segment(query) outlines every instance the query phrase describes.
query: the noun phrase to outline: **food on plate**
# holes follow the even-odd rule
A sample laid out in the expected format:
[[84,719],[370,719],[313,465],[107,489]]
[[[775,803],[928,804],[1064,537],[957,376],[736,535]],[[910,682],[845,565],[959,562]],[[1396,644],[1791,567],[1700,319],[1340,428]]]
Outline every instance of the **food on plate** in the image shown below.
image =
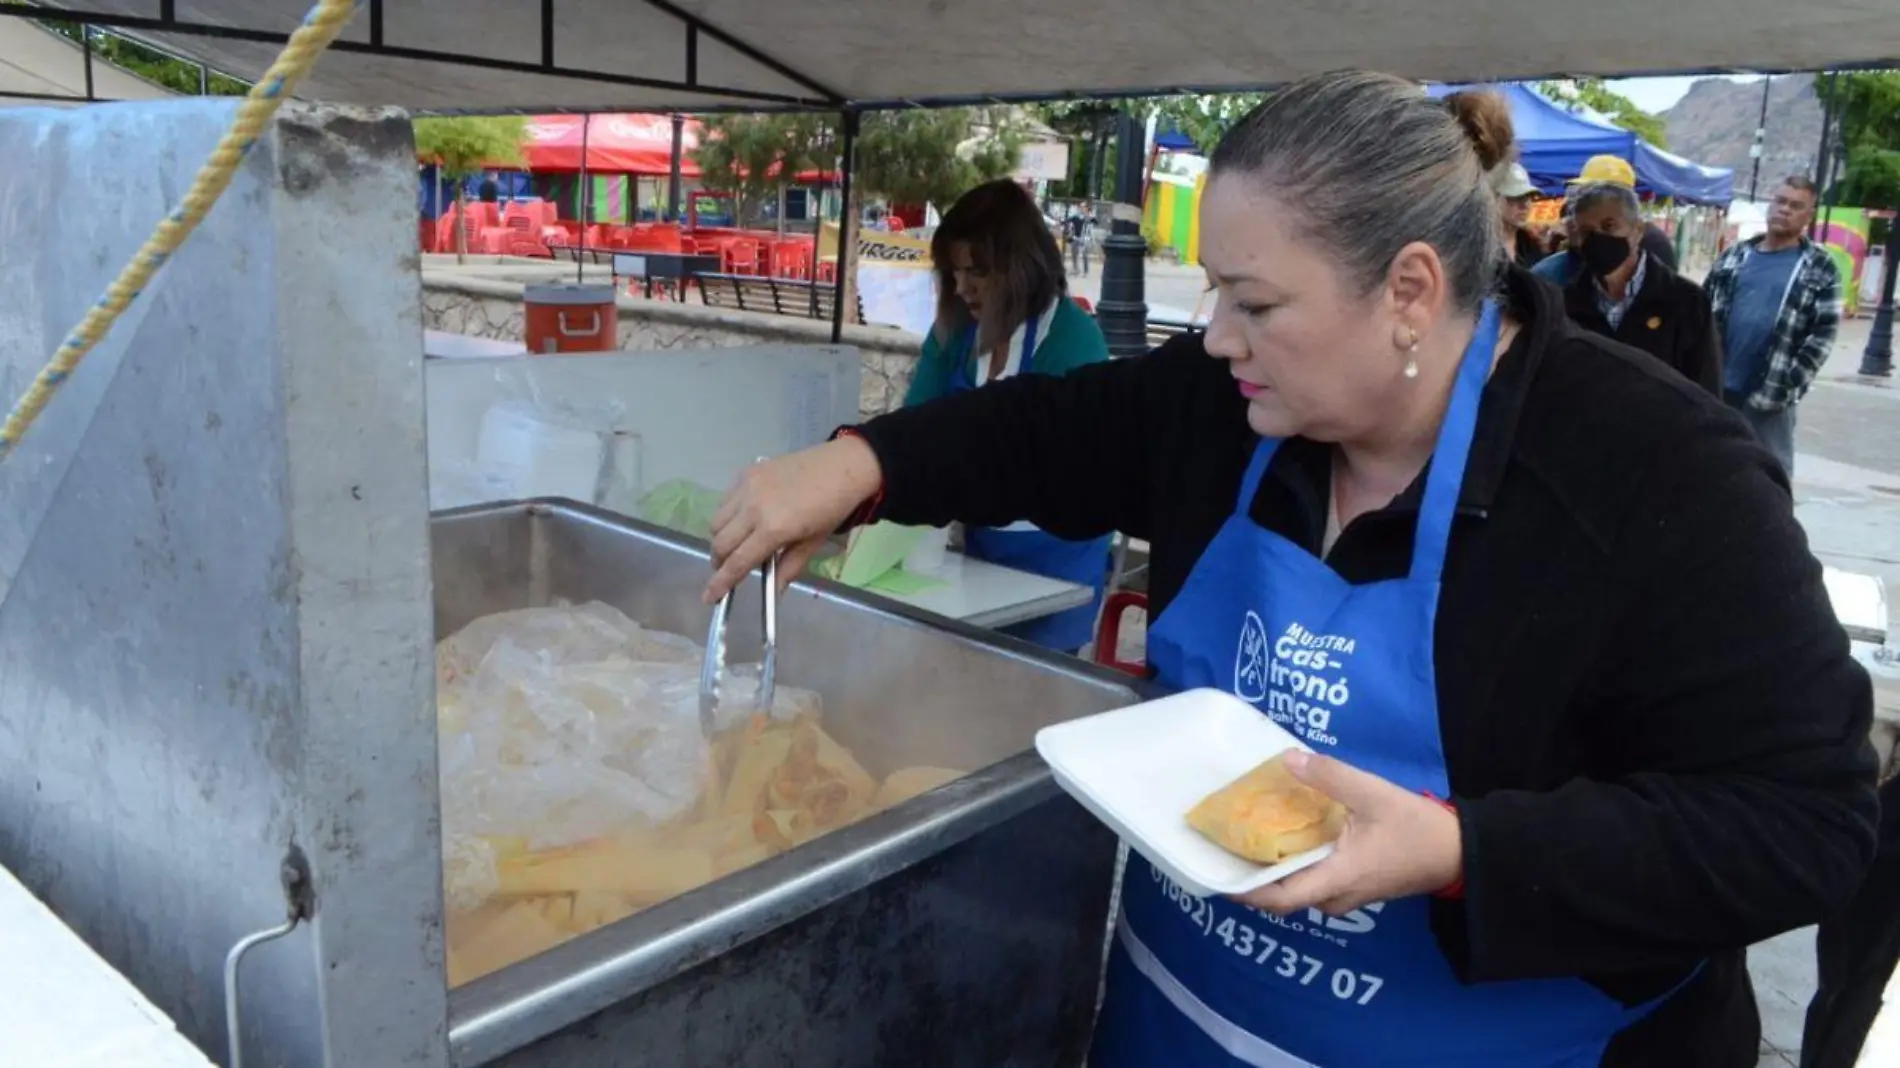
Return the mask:
[[1335,840],[1344,828],[1346,808],[1295,777],[1285,765],[1283,751],[1197,803],[1187,814],[1188,824],[1221,848],[1258,864],[1272,865]]
[[[438,646],[438,735],[443,741],[444,849],[449,983],[461,985],[812,840],[961,776],[948,768],[901,769],[881,781],[825,731],[818,695],[781,685],[770,713],[723,722],[709,745],[698,727],[698,646],[689,639],[645,629],[606,605],[517,610],[477,620]],[[741,666],[726,690],[742,718],[758,679]]]

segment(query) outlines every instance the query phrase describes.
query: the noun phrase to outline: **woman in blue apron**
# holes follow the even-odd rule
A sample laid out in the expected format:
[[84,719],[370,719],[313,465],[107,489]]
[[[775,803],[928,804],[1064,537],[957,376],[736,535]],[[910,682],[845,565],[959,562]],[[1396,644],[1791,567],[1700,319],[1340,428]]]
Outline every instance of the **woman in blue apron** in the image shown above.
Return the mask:
[[[1313,748],[1294,771],[1351,813],[1332,856],[1243,900],[1195,899],[1138,855],[1127,868],[1091,1063],[1100,1068],[1753,1068],[1761,1030],[1743,958],[1747,945],[1823,918],[1849,901],[1873,851],[1869,682],[1850,656],[1776,464],[1717,401],[1645,357],[1568,326],[1558,293],[1507,263],[1490,178],[1510,160],[1509,114],[1494,96],[1460,94],[1438,103],[1400,79],[1347,71],[1294,84],[1236,126],[1213,156],[1202,204],[1203,262],[1221,298],[1205,335],[1053,381],[1030,376],[876,419],[816,449],[755,467],[739,482],[714,534],[714,595],[781,547],[798,563],[839,523],[879,516],[912,523],[1029,521],[1078,533],[1122,530],[1151,541],[1149,662],[1163,685],[1231,691]],[[1086,456],[1106,473],[1062,480]]]
[[[1061,254],[1040,212],[1026,192],[1013,181],[1001,180],[971,189],[945,214],[932,239],[932,260],[937,280],[938,310],[905,399],[906,408],[971,390],[991,382],[1029,373],[1057,376],[1110,358],[1096,321],[1067,296]],[[1064,652],[1076,653],[1090,641],[1110,565],[1109,538],[1063,539],[1021,520],[1004,526],[970,525],[965,532],[964,551],[974,558],[1088,587],[1095,593],[1089,604],[1004,629],[1006,633]]]

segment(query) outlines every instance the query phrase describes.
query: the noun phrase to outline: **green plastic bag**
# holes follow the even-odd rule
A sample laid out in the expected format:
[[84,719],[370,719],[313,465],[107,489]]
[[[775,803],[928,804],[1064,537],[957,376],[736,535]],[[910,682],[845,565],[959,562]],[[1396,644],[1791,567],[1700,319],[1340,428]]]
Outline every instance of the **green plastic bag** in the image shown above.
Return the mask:
[[899,596],[913,595],[943,585],[941,580],[902,571],[902,563],[923,538],[927,529],[880,522],[853,532],[843,554],[814,563],[813,570],[820,575],[849,586]]
[[648,522],[703,540],[710,540],[710,525],[723,499],[723,494],[685,479],[676,479],[661,484],[645,495],[638,503],[639,517]]

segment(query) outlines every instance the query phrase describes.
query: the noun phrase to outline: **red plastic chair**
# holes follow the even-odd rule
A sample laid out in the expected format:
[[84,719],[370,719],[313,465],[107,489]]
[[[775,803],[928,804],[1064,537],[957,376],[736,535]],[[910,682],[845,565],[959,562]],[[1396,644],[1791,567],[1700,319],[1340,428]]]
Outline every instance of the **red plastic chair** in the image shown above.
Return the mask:
[[1147,611],[1148,599],[1145,593],[1121,589],[1106,596],[1098,627],[1094,650],[1095,662],[1130,675],[1146,677],[1147,667],[1143,661],[1122,661],[1117,658],[1123,617],[1127,610],[1137,608]]
[[505,255],[516,232],[501,226],[486,226],[481,228],[478,238],[470,242],[469,252],[478,252],[484,255]]
[[[440,252],[451,253],[457,251],[455,231],[456,217],[452,210],[437,220],[436,247]],[[463,230],[466,236],[466,247],[469,252],[477,251],[481,241],[482,225],[472,212],[463,219]]]
[[760,251],[757,242],[740,239],[729,242],[723,250],[722,266],[727,274],[760,275]]
[[507,255],[519,257],[542,258],[552,258],[552,252],[547,246],[530,236],[516,234],[507,240]]

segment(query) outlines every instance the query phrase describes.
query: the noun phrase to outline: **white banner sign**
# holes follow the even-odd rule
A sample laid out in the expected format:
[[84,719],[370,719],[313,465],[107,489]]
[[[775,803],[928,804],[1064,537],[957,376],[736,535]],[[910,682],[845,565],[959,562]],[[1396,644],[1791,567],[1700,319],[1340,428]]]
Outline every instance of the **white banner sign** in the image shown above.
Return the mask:
[[1026,143],[1021,149],[1021,163],[1015,175],[1018,180],[1035,180],[1058,181],[1066,179],[1069,173],[1069,144],[1063,141]]

